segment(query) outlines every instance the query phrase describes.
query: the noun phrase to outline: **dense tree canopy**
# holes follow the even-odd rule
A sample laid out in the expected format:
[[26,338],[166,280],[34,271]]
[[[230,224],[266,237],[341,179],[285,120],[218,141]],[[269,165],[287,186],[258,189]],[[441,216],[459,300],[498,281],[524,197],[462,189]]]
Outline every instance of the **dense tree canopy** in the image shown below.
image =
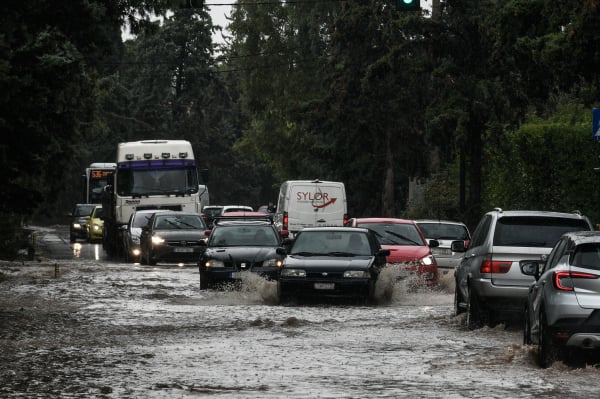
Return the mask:
[[[598,219],[592,170],[596,165],[596,143],[591,141],[589,110],[599,104],[600,18],[600,0],[509,0],[444,0],[432,17],[428,11],[401,13],[390,0],[340,1],[245,1],[236,3],[231,14],[228,40],[218,52],[210,37],[215,27],[203,3],[186,0],[75,0],[68,2],[41,0],[19,2],[11,0],[0,4],[0,124],[3,133],[0,148],[3,170],[0,197],[2,244],[9,242],[15,220],[52,215],[55,222],[79,199],[81,174],[87,163],[112,161],[117,142],[153,138],[190,139],[203,167],[209,169],[212,202],[241,202],[256,205],[275,200],[274,191],[281,181],[294,178],[342,180],[347,186],[350,213],[355,216],[382,215],[416,217],[425,215],[461,219],[472,226],[487,207],[569,210],[576,208]],[[121,29],[127,24],[135,37],[123,43]]]

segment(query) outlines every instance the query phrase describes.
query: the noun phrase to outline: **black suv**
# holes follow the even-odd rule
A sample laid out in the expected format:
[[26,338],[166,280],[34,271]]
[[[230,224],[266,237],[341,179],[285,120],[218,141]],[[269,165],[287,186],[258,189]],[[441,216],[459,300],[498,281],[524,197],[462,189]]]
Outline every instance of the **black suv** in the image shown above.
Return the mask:
[[244,272],[253,272],[267,279],[276,280],[284,256],[277,254],[276,249],[282,246],[282,239],[271,218],[266,214],[265,217],[236,217],[216,218],[204,252],[199,260],[200,284],[200,289],[205,289],[224,284],[231,283],[236,284],[240,283]]
[[491,325],[500,321],[510,321],[514,319],[522,319],[529,288],[534,280],[532,276],[523,274],[520,268],[520,262],[526,260],[539,260],[548,255],[555,244],[565,232],[592,230],[590,220],[578,212],[568,213],[537,211],[506,211],[496,208],[483,216],[477,226],[467,250],[463,241],[453,241],[452,251],[466,253],[455,271],[455,311],[457,315],[466,311],[465,323],[470,330],[485,325]]

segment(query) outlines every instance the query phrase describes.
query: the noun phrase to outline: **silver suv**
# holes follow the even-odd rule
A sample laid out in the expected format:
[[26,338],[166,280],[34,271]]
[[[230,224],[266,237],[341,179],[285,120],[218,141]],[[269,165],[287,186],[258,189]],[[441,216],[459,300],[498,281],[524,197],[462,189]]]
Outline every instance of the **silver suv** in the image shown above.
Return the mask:
[[455,314],[466,312],[465,323],[469,329],[479,328],[483,325],[493,326],[496,322],[518,320],[522,319],[529,287],[535,279],[531,276],[525,275],[520,269],[519,262],[525,260],[540,260],[543,256],[548,255],[555,244],[565,232],[593,230],[589,219],[578,212],[568,213],[537,211],[504,211],[498,208],[483,215],[474,232],[468,250],[459,240],[452,243],[452,251],[466,251],[464,257],[455,271]]
[[600,232],[574,232],[563,235],[548,257],[546,262],[521,262],[521,269],[523,273],[534,277],[536,281],[531,285],[525,310],[524,337],[524,344],[538,344],[538,357],[539,365],[544,368],[549,367],[556,360],[569,360],[572,348],[591,350],[600,348]]

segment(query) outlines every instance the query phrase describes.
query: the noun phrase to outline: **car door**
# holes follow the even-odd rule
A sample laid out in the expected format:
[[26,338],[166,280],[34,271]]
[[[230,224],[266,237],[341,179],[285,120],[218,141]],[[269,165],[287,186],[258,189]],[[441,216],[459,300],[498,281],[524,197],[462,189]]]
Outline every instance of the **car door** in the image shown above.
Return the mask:
[[[562,237],[549,254],[547,259],[540,273],[540,276],[531,284],[528,296],[527,308],[532,337],[538,337],[539,333],[539,317],[543,302],[544,291],[546,284],[552,284],[552,274],[555,267],[566,254],[567,250],[570,246],[570,240],[566,237]],[[534,342],[538,342],[536,339]]]
[[468,297],[468,281],[472,274],[473,269],[478,269],[484,256],[486,255],[488,246],[490,229],[493,219],[491,215],[485,215],[478,224],[473,234],[473,238],[471,242],[471,246],[466,251],[464,256],[455,272],[457,288],[460,292],[461,297],[466,300]]

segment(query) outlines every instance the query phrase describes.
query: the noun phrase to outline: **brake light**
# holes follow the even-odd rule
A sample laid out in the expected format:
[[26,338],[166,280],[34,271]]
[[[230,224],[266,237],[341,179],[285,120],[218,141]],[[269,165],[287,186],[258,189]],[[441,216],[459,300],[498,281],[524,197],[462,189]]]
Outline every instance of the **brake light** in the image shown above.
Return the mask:
[[480,273],[498,273],[503,274],[508,273],[512,265],[512,261],[494,261],[490,259],[484,259],[480,267]]
[[579,272],[559,271],[553,273],[553,282],[556,289],[564,291],[573,291],[574,287],[572,279],[574,278],[593,279],[598,279],[600,276],[594,274],[588,273]]
[[283,218],[282,222],[283,226],[282,225],[282,230],[289,230],[288,227],[288,212],[283,212]]
[[346,225],[348,222],[348,216],[349,215],[345,214],[343,216],[343,224],[341,225],[345,226],[346,226]]

